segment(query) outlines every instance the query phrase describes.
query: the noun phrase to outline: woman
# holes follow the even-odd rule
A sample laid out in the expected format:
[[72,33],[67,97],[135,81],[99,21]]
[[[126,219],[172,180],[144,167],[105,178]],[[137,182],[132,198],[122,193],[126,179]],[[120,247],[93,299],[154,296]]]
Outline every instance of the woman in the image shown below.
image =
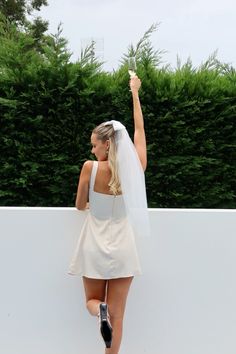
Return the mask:
[[[89,199],[89,212],[81,233],[70,267],[69,274],[83,275],[83,282],[85,291],[87,308],[91,315],[99,317],[101,334],[106,345],[106,354],[118,354],[121,342],[123,320],[127,296],[134,276],[141,274],[139,261],[135,243],[134,226],[140,222],[136,204],[139,203],[139,211],[144,215],[147,210],[144,177],[144,172],[147,164],[146,149],[146,142],[142,112],[138,94],[141,84],[140,79],[136,76],[130,79],[130,86],[133,100],[134,120],[134,145],[131,141],[125,128],[120,122],[114,121],[102,123],[94,129],[91,136],[92,152],[96,157],[98,161],[86,161],[83,166],[79,181],[76,200],[76,209],[85,210]],[[143,195],[141,205],[135,195]],[[130,179],[131,171],[135,174],[133,180]],[[124,166],[125,160],[130,171]],[[135,202],[135,209],[131,206]],[[139,182],[135,185],[134,180]]]

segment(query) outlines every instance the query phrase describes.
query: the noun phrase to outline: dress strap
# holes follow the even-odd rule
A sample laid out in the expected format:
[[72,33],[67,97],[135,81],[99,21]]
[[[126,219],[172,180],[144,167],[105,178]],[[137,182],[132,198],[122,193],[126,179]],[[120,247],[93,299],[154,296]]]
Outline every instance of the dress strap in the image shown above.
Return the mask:
[[93,161],[93,165],[91,174],[90,179],[90,191],[93,191],[94,189],[95,180],[98,167],[98,161]]

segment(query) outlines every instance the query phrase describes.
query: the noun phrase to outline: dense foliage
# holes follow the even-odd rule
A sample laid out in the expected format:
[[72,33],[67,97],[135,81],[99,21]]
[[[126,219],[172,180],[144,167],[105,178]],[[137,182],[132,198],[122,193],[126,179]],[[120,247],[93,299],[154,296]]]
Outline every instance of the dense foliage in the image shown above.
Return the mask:
[[[122,121],[133,135],[132,110],[132,103],[128,85],[128,74],[125,56],[119,69],[112,73],[104,72],[94,56],[92,47],[82,52],[80,60],[71,64],[65,41],[59,34],[43,38],[38,47],[36,38],[28,31],[19,31],[17,27],[2,17],[0,23],[0,145],[0,205],[11,206],[74,206],[75,197],[80,169],[85,160],[94,158],[90,153],[90,134],[93,127],[104,120],[115,119]],[[137,54],[138,62],[138,73],[142,81],[141,99],[145,121],[148,149],[148,166],[146,174],[149,207],[200,208],[236,208],[235,182],[236,176],[236,74],[234,69],[219,63],[214,56],[198,68],[194,68],[190,61],[176,69],[161,67],[158,58],[159,52],[153,51],[146,37]]]
[[47,6],[48,4],[47,0],[0,0],[0,12],[7,18],[9,22],[16,24],[18,26],[26,26],[30,22],[29,21],[26,16],[31,14],[35,11],[40,11],[41,7],[43,6]]

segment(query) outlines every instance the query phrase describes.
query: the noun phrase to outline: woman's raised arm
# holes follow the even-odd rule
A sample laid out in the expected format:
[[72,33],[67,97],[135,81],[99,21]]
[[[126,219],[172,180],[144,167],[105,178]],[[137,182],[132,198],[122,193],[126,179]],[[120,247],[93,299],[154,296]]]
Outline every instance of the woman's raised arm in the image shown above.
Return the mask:
[[133,102],[133,106],[134,128],[134,144],[136,149],[142,166],[144,171],[145,171],[147,164],[147,159],[146,140],[144,126],[143,116],[140,102],[139,97],[139,90],[141,86],[141,82],[139,78],[135,76],[130,79],[130,86],[132,94]]

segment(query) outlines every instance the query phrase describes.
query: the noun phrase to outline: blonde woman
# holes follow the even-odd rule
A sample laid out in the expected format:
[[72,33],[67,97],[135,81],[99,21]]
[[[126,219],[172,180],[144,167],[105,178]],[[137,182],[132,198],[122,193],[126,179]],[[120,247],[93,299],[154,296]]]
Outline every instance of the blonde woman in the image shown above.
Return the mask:
[[127,296],[134,276],[141,274],[140,266],[135,241],[135,225],[139,230],[146,229],[145,218],[147,210],[144,174],[147,165],[146,148],[146,142],[142,112],[138,94],[141,84],[140,79],[136,76],[130,79],[130,85],[133,101],[134,131],[134,144],[130,139],[125,128],[120,122],[112,121],[102,123],[93,130],[91,137],[92,152],[98,161],[86,161],[81,171],[76,198],[76,209],[85,210],[89,199],[89,213],[83,226],[77,246],[70,265],[69,274],[82,275],[85,292],[87,309],[91,315],[98,316],[100,323],[100,331],[106,346],[105,354],[118,354],[121,342],[123,320]]

